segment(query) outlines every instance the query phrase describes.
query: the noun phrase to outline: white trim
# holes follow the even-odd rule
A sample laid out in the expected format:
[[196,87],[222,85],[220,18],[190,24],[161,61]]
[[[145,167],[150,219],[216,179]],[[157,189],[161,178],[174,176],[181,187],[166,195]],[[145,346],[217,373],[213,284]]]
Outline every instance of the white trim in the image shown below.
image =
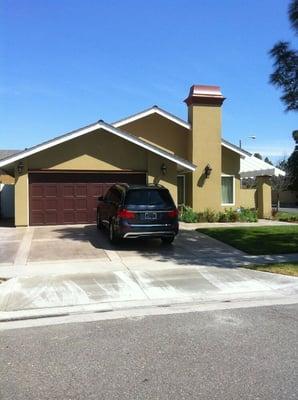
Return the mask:
[[240,178],[251,178],[259,176],[285,176],[285,172],[278,168],[252,155],[250,155],[240,160]]
[[243,158],[247,156],[248,154],[248,153],[237,147],[229,143],[228,143],[224,140],[222,140],[221,143],[222,146],[228,149],[241,155],[242,157]]
[[[224,177],[231,177],[233,178],[232,183],[233,181],[233,203],[221,203],[221,206],[235,206],[236,202],[235,195],[236,195],[235,188],[235,175],[221,174],[221,178]],[[221,183],[221,190],[222,188],[222,181]],[[222,198],[221,199],[222,201]]]
[[178,173],[177,178],[180,177],[184,178],[183,179],[183,202],[180,204],[178,202],[178,183],[177,186],[177,204],[179,205],[185,204],[186,192],[185,179],[185,175],[181,174],[179,174]]
[[157,114],[164,117],[169,120],[189,130],[191,129],[191,125],[188,123],[164,110],[157,107],[153,107],[151,108],[118,121],[112,123],[113,126],[117,128],[145,117],[153,114]]
[[194,171],[196,168],[196,166],[188,161],[181,158],[164,150],[163,150],[156,146],[144,141],[133,135],[116,128],[102,121],[96,123],[69,133],[47,142],[41,144],[19,153],[13,156],[7,158],[0,161],[0,167],[7,165],[24,158],[62,143],[99,129],[103,129],[113,134],[139,146],[143,148],[169,160],[189,170]]
[[29,201],[30,203],[29,194],[29,173],[27,169],[27,175],[26,182],[27,180],[26,184],[27,186],[26,190],[27,202],[27,226],[30,226],[30,206]]

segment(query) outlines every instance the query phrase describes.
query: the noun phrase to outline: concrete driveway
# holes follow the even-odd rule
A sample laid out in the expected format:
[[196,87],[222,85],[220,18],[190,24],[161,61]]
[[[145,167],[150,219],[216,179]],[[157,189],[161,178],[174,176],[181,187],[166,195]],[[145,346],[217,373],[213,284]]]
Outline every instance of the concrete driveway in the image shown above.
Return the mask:
[[26,228],[0,228],[0,277],[15,277],[0,285],[0,309],[3,318],[7,318],[7,312],[70,306],[97,307],[101,305],[105,311],[124,304],[128,306],[214,300],[219,301],[246,298],[265,297],[269,298],[298,295],[298,279],[241,269],[236,267],[245,263],[284,260],[285,256],[269,257],[249,256],[229,246],[194,231],[182,230],[172,246],[163,246],[159,240],[145,241],[139,240],[125,241],[113,248],[109,243],[106,234],[97,231],[95,226],[87,226],[70,226]]

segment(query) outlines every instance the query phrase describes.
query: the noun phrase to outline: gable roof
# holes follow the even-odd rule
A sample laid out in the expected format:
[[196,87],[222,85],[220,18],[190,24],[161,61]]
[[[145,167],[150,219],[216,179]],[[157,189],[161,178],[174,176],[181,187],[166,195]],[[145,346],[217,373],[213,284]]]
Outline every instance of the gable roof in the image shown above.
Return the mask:
[[[187,122],[182,119],[155,105],[154,106],[138,113],[132,115],[126,118],[117,121],[111,124],[117,128],[127,124],[151,115],[156,114],[161,116],[185,128],[189,131],[191,130],[191,125]],[[222,139],[222,146],[237,153],[242,157],[244,157],[249,153],[244,150],[226,140]]]
[[156,105],[154,105],[154,106],[138,113],[134,114],[130,116],[112,123],[113,126],[117,128],[137,120],[146,117],[150,115],[156,114],[161,116],[189,130],[191,127],[189,123],[161,108]]
[[0,168],[19,160],[62,143],[76,138],[92,132],[99,129],[102,129],[108,132],[135,144],[140,147],[159,155],[175,163],[188,170],[194,171],[197,166],[188,161],[143,140],[129,133],[123,131],[101,120],[98,121],[98,122],[67,133],[45,142],[4,158],[5,159],[0,159]]

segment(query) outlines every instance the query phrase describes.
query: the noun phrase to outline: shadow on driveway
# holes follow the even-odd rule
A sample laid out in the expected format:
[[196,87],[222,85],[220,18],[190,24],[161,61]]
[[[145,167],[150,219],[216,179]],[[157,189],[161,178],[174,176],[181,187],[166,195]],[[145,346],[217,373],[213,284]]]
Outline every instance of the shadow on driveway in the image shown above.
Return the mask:
[[60,238],[80,242],[89,242],[95,249],[111,250],[116,251],[122,259],[129,259],[129,257],[139,257],[145,261],[173,262],[178,265],[200,265],[222,267],[235,267],[243,264],[247,256],[242,252],[227,245],[195,231],[181,230],[172,245],[164,245],[159,239],[126,239],[115,245],[111,245],[108,239],[108,235],[106,231],[98,231],[95,225],[88,225],[83,227],[60,227],[55,230],[55,234]]

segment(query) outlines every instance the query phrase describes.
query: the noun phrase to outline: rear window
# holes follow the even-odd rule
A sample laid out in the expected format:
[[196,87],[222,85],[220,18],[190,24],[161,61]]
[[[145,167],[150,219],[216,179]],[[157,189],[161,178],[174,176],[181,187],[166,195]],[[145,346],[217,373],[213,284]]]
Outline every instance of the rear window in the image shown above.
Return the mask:
[[127,192],[125,204],[131,206],[145,206],[166,207],[173,207],[174,205],[172,198],[167,190],[153,189],[138,189],[134,190],[131,190]]

